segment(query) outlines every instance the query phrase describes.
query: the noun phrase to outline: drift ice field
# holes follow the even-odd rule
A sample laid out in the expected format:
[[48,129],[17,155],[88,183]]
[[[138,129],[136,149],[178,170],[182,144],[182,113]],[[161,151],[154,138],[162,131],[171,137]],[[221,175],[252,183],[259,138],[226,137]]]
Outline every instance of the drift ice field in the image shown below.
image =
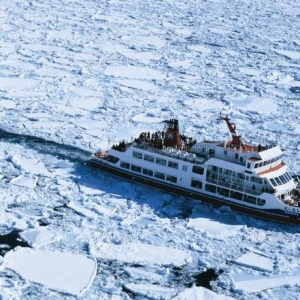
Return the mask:
[[91,154],[99,149],[106,149],[122,140],[130,140],[141,132],[160,130],[162,121],[174,117],[180,120],[181,132],[203,139],[223,140],[229,138],[226,126],[217,121],[220,111],[232,118],[244,139],[265,143],[276,141],[286,152],[285,161],[292,175],[300,175],[300,40],[299,29],[300,3],[291,0],[235,1],[212,0],[202,1],[152,1],[148,0],[116,1],[38,1],[0,0],[0,276],[0,299],[110,299],[117,300],[140,299],[300,299],[300,226],[271,222],[232,212],[227,207],[213,208],[195,201],[130,182],[94,169],[88,164]]

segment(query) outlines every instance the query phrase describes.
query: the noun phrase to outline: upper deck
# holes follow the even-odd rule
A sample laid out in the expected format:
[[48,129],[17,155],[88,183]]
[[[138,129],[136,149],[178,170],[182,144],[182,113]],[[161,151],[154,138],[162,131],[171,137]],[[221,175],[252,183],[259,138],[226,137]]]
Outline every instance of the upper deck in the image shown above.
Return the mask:
[[179,126],[177,120],[170,120],[167,131],[159,131],[151,134],[150,132],[142,132],[139,137],[128,143],[122,142],[118,145],[114,145],[112,149],[124,152],[130,147],[134,147],[162,155],[167,155],[176,159],[187,160],[199,164],[203,163],[211,158],[215,158],[225,162],[233,163],[232,168],[243,165],[245,172],[261,176],[279,170],[280,166],[284,166],[283,157],[284,150],[279,148],[276,144],[261,145],[257,145],[245,143],[236,133],[236,128],[234,124],[229,121],[229,118],[221,117],[221,119],[225,120],[232,135],[232,139],[228,141],[213,141],[205,140],[197,143],[195,139],[179,134]]

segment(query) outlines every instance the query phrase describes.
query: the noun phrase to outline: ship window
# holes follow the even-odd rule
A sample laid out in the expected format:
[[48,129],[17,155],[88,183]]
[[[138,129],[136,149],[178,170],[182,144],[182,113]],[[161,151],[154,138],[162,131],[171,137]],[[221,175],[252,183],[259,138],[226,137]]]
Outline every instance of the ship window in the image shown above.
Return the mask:
[[157,158],[156,159],[156,163],[161,165],[166,166],[166,160],[165,159]]
[[198,174],[203,175],[204,171],[204,168],[199,166],[194,165],[192,169],[193,172]]
[[207,183],[205,187],[206,191],[207,191],[211,192],[216,193],[216,186],[214,185],[208,184]]
[[263,199],[258,198],[257,201],[257,205],[262,206],[266,204],[266,201]]
[[178,169],[178,163],[172,161],[168,161],[168,167]]
[[218,193],[221,195],[225,196],[229,196],[229,190],[224,188],[218,188]]
[[235,159],[238,159],[238,153],[235,154]]
[[287,182],[291,181],[290,180],[289,175],[288,177],[288,173],[285,173],[281,176],[284,176]]
[[245,175],[242,173],[237,172],[237,177],[243,179],[245,179]]
[[243,194],[239,192],[233,191],[231,191],[231,197],[238,200],[242,200],[243,196]]
[[280,178],[280,179],[283,183],[283,184],[287,183],[287,182],[286,178],[282,175],[278,177]]
[[143,168],[143,174],[150,176],[153,176],[153,171],[149,169]]
[[250,180],[257,183],[261,184],[262,182],[262,178],[253,176],[251,176]]
[[202,189],[202,182],[198,180],[192,179],[191,182],[191,186],[199,189]]
[[133,165],[131,165],[131,170],[137,172],[141,173],[141,167]]
[[146,154],[144,154],[144,160],[151,162],[154,162],[154,157],[150,155]]
[[125,162],[121,162],[120,165],[121,167],[126,169],[130,169],[130,164]]
[[187,165],[183,165],[182,167],[182,171],[183,171],[187,172],[188,168]]
[[270,180],[273,186],[277,186],[278,185],[276,181],[275,182],[274,178],[271,178]]
[[108,160],[113,163],[115,163],[119,161],[119,158],[111,155],[108,155]]
[[282,183],[279,178],[280,177],[276,177],[274,178],[275,180],[278,184],[278,185],[282,185]]
[[133,157],[141,159],[143,158],[143,154],[139,152],[133,151]]
[[247,168],[250,168],[251,167],[251,163],[249,161],[247,164]]
[[224,155],[227,155],[227,150],[224,150]]
[[156,177],[156,178],[165,180],[165,174],[160,172],[154,172],[154,177]]
[[170,175],[166,175],[166,181],[172,182],[175,183],[177,182],[177,177],[172,176]]
[[245,195],[244,200],[246,202],[253,203],[251,204],[256,204],[256,197],[251,196],[247,195]]
[[229,177],[232,173],[232,171],[228,169],[224,169],[224,173],[225,175],[229,175]]
[[212,170],[216,172],[218,171],[218,167],[216,166],[212,166]]
[[244,162],[243,161],[243,157],[240,157],[240,163]]

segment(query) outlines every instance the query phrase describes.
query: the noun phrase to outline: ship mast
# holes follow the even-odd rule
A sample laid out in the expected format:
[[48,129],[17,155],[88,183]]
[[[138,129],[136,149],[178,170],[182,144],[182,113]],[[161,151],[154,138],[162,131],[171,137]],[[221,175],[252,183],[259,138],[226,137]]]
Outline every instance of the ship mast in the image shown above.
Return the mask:
[[240,135],[237,135],[236,130],[236,126],[234,123],[230,122],[230,118],[228,117],[223,117],[220,113],[220,119],[225,121],[231,134],[232,138],[231,142],[230,140],[230,145],[234,146],[232,147],[237,147],[237,148],[241,147],[241,148],[245,149],[246,147],[243,141],[242,140]]

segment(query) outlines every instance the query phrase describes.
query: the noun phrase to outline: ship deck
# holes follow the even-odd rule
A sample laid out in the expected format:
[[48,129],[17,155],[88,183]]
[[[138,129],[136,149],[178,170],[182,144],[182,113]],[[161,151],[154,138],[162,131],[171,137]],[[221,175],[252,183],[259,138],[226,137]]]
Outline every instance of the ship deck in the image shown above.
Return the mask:
[[262,175],[276,171],[280,169],[285,166],[285,163],[281,163],[281,164],[271,168],[271,167],[268,169],[258,173],[258,175]]

